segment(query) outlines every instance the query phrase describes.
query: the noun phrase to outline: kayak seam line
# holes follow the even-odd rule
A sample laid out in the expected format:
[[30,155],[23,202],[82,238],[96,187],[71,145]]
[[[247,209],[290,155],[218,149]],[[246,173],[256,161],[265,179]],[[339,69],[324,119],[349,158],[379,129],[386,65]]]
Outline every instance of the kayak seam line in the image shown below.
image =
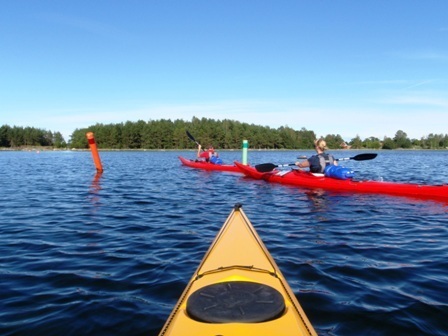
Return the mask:
[[262,273],[266,273],[278,279],[279,277],[277,273],[268,270],[255,267],[253,265],[249,266],[243,265],[234,265],[230,266],[222,266],[215,269],[206,271],[202,273],[196,275],[195,280],[197,280],[201,278],[206,275],[217,273],[233,269],[241,269],[259,272]]

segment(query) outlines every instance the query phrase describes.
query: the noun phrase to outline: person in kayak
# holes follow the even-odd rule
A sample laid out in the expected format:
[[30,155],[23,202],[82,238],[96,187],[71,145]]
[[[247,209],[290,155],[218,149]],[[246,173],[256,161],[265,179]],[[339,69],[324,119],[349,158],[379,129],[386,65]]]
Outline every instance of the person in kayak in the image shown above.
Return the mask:
[[301,168],[305,168],[309,167],[311,173],[319,173],[323,174],[326,166],[331,165],[337,165],[337,162],[332,155],[325,152],[327,148],[325,140],[321,138],[322,139],[315,140],[314,143],[317,154],[310,157],[307,160],[294,163]]
[[198,147],[197,158],[205,160],[207,162],[209,162],[217,164],[221,164],[222,162],[222,160],[218,157],[218,153],[214,150],[213,146],[209,145],[207,150],[203,150],[205,151],[201,152],[202,147],[199,143]]

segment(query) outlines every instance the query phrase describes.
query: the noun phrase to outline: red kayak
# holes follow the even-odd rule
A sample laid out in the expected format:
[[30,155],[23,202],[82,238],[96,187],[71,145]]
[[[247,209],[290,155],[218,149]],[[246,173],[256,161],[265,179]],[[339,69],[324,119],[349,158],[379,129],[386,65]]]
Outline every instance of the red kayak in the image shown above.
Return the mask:
[[213,171],[219,171],[236,172],[241,173],[240,169],[236,166],[235,165],[215,164],[209,162],[192,160],[184,158],[180,156],[179,157],[183,165],[193,168],[206,170]]
[[296,169],[288,171],[282,170],[274,170],[270,172],[259,172],[253,167],[244,165],[236,161],[235,164],[241,171],[245,175],[254,179],[265,180],[269,182],[285,184],[314,189],[322,189],[347,192],[382,194],[401,196],[407,196],[428,199],[432,199],[448,201],[448,185],[427,185],[371,181],[355,181],[350,179],[346,180],[337,179],[323,176],[316,176],[310,173]]

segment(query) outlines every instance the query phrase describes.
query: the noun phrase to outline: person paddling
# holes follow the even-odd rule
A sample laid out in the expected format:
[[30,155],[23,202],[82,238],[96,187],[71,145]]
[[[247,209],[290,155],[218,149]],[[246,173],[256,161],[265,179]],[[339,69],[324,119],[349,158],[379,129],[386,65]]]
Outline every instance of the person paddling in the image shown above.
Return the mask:
[[203,159],[207,162],[218,164],[222,163],[221,159],[218,158],[218,153],[214,150],[213,146],[209,145],[207,150],[201,152],[202,147],[199,143],[198,145],[198,149],[197,156],[199,159]]
[[314,141],[315,149],[317,153],[306,160],[300,162],[296,162],[295,165],[301,168],[305,168],[309,167],[311,173],[319,173],[323,174],[326,166],[331,165],[337,165],[337,162],[332,155],[325,152],[327,148],[326,143],[324,139],[320,138],[320,139]]

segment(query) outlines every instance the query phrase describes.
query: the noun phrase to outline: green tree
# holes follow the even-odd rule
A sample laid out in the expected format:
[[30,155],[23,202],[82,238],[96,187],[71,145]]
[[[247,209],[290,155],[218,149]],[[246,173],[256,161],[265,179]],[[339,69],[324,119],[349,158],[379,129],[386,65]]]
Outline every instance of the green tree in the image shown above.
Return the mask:
[[145,122],[143,121],[139,121],[136,123],[128,121],[124,125],[122,129],[121,140],[122,138],[122,144],[123,148],[136,149],[141,148],[142,140],[142,132],[144,128]]
[[60,132],[57,132],[53,133],[53,143],[54,147],[59,148],[64,148],[68,145],[67,144],[65,140]]
[[330,134],[324,137],[324,139],[327,143],[327,147],[334,149],[336,149],[340,148],[342,143],[344,143],[344,141],[340,134],[334,135],[335,134]]
[[397,147],[397,146],[396,142],[392,139],[388,137],[384,137],[382,148],[391,150],[392,149],[396,149]]
[[355,149],[361,149],[363,146],[363,142],[358,134],[356,137],[352,139],[349,143],[352,148]]
[[0,128],[0,147],[10,147],[10,141],[11,127],[7,125],[2,125]]
[[72,133],[71,138],[69,143],[70,147],[75,148],[83,149],[84,148],[88,148],[88,143],[86,137],[86,133],[88,132],[86,128],[82,128],[84,129],[75,129]]
[[382,146],[380,139],[379,139],[375,137],[371,137],[366,139],[363,141],[363,147],[364,147],[368,149],[380,149]]
[[393,140],[395,143],[397,148],[402,148],[406,149],[407,148],[411,148],[411,142],[407,135],[404,131],[400,130],[398,131],[397,131]]

